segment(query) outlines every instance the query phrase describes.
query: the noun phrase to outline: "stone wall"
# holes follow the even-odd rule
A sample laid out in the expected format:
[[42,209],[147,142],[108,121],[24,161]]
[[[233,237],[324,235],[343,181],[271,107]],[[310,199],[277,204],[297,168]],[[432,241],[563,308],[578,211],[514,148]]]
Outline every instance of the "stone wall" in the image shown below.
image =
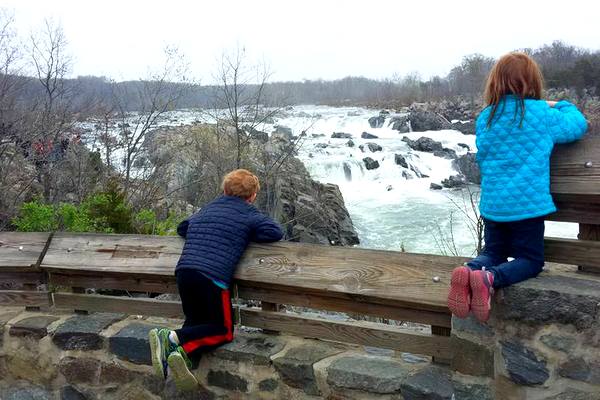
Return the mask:
[[85,315],[43,312],[27,312],[20,309],[0,308],[0,396],[1,400],[36,399],[235,399],[438,399],[450,400],[456,389],[457,399],[462,399],[461,393],[468,389],[464,382],[454,380],[448,368],[432,365],[428,358],[404,353],[344,345],[283,335],[269,335],[256,331],[240,331],[233,342],[204,357],[195,372],[202,386],[194,393],[178,393],[170,379],[165,382],[153,375],[147,340],[147,332],[156,325],[178,326],[180,321],[102,313]]
[[[570,271],[545,272],[539,277],[499,291],[496,297],[491,320],[487,325],[480,324],[471,318],[466,320],[453,319],[452,340],[458,351],[452,366],[459,373],[478,375],[481,382],[487,382],[494,390],[495,398],[499,400],[600,400],[600,276],[580,274]],[[473,362],[474,357],[464,357],[469,362],[463,362],[461,355],[467,355],[473,352],[480,355],[478,362]]]

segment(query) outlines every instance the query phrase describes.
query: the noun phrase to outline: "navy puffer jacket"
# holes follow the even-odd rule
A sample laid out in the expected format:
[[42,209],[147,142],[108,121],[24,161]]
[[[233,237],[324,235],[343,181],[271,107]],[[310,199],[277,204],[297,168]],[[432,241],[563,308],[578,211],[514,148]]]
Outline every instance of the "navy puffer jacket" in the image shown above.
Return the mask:
[[223,282],[229,286],[236,267],[249,242],[272,242],[280,240],[283,236],[283,232],[279,224],[260,212],[256,208],[239,197],[222,195],[204,207],[194,215],[180,223],[177,230],[179,235],[185,238],[184,247],[176,268],[176,272],[182,269],[194,269],[199,271],[209,278]]

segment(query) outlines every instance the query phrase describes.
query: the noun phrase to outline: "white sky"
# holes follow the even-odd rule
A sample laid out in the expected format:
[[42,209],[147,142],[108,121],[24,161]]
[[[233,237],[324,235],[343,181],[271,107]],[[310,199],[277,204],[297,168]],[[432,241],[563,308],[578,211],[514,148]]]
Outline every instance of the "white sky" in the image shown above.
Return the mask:
[[589,0],[554,1],[508,0],[497,1],[367,0],[356,1],[310,0],[209,0],[92,0],[0,0],[0,7],[14,13],[19,34],[26,36],[48,16],[61,23],[66,34],[74,61],[73,75],[103,75],[118,79],[137,79],[145,76],[149,66],[160,64],[164,45],[177,45],[190,61],[194,77],[208,84],[222,51],[244,45],[252,57],[266,60],[274,74],[271,80],[334,79],[350,75],[380,78],[417,71],[425,78],[435,74],[444,75],[466,55],[477,52],[496,57],[515,48],[536,47],[558,40],[590,49],[600,49],[600,30],[597,25],[600,12],[600,2]]

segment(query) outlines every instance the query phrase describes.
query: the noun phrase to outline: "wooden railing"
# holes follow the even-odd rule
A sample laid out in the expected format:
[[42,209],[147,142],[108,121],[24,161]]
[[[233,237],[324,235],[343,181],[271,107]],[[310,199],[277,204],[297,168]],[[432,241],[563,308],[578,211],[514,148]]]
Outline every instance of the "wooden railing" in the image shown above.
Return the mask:
[[[282,242],[268,245],[251,244],[241,261],[234,280],[234,291],[238,299],[260,301],[261,307],[238,306],[239,324],[304,336],[385,348],[433,356],[436,361],[445,362],[452,358],[453,350],[450,345],[450,317],[446,304],[450,271],[465,259],[452,257]],[[107,311],[181,318],[182,312],[179,302],[143,298],[85,293],[86,288],[122,290],[132,292],[177,293],[173,271],[183,243],[180,238],[132,235],[0,233],[0,305],[17,305],[31,307],[53,307],[83,311]],[[561,210],[548,219],[580,223],[581,239],[546,238],[546,261],[583,266],[584,271],[600,272],[600,167],[600,136],[591,136],[576,144],[561,147],[555,152],[552,162],[552,190]],[[328,318],[286,311],[282,305],[343,313],[356,318]],[[423,324],[430,328],[417,330],[398,325],[363,321],[367,317]],[[48,283],[49,290],[38,290],[38,285]]]

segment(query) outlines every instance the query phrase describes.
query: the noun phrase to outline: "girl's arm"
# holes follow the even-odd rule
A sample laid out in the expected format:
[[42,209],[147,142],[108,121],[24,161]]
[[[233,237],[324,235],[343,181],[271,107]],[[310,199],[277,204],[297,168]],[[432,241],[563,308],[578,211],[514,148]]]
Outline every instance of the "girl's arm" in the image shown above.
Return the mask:
[[566,143],[575,141],[581,138],[587,130],[587,122],[583,114],[578,110],[576,106],[565,100],[557,102],[548,102],[549,107],[548,112],[548,128],[555,144]]

